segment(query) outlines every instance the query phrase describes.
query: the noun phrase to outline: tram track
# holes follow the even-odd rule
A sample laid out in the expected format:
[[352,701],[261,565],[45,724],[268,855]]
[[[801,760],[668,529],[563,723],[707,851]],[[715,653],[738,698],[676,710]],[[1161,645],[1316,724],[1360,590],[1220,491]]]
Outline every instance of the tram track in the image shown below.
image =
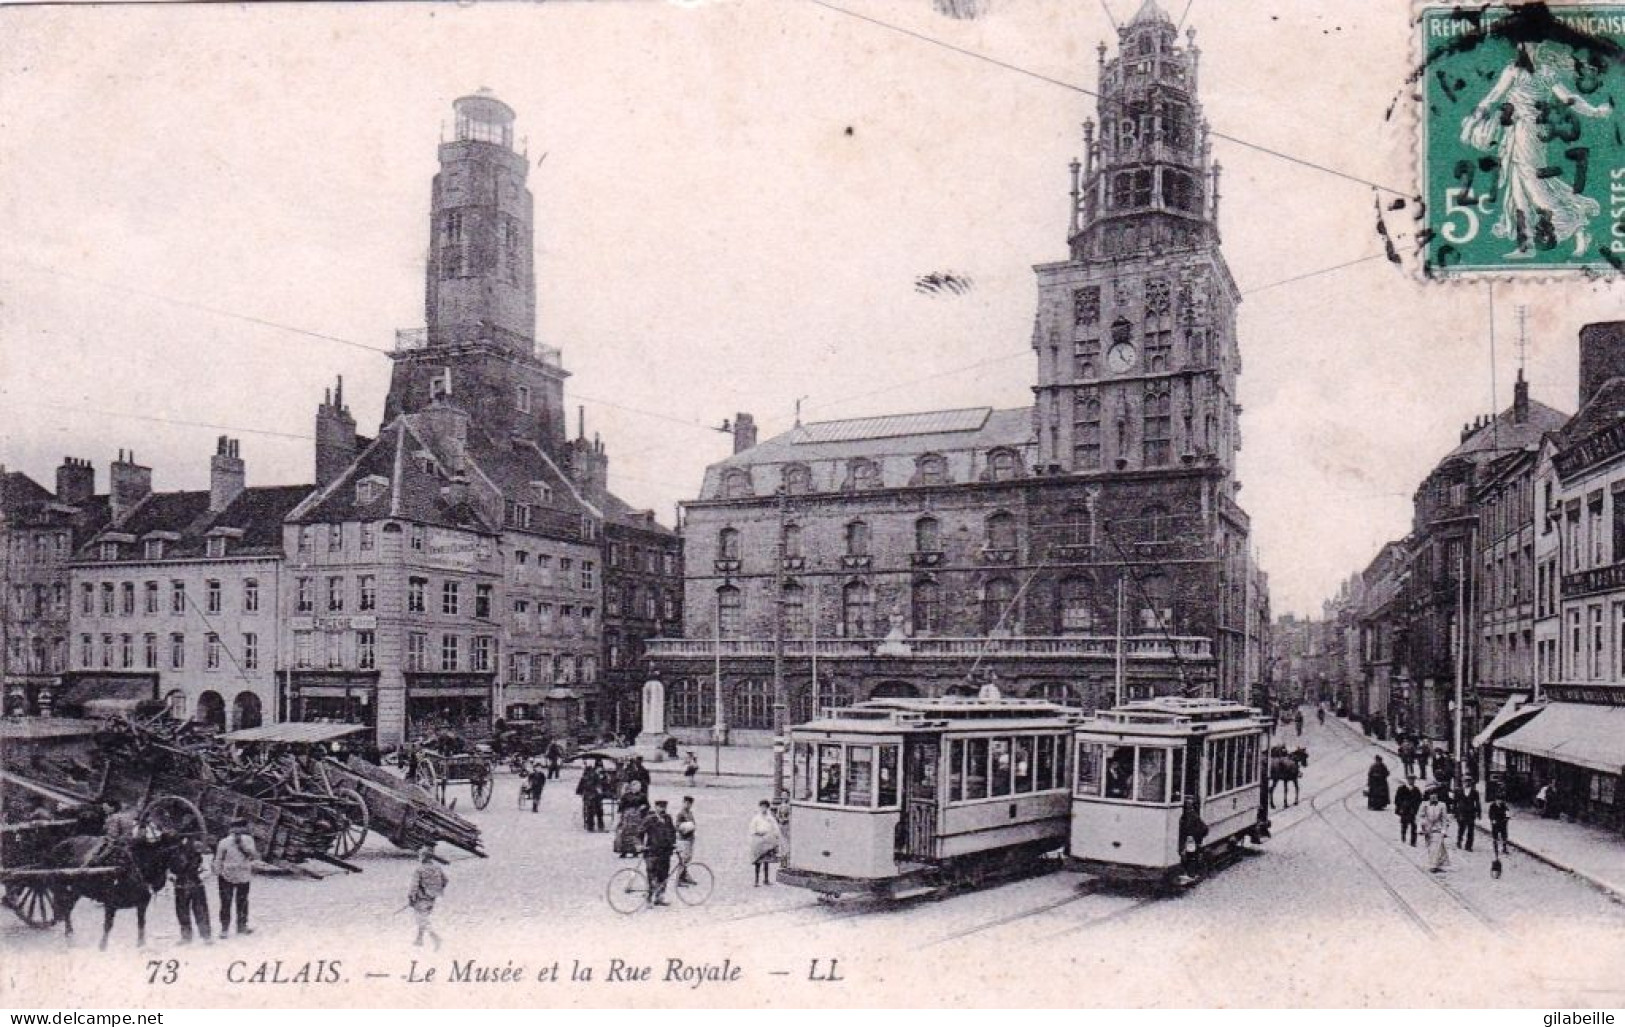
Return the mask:
[[1437,932],[1416,907],[1405,898],[1393,884],[1331,819],[1317,803],[1321,796],[1318,794],[1310,799],[1310,806],[1313,816],[1319,819],[1367,871],[1372,878],[1383,888],[1394,904],[1423,935],[1430,939],[1437,939]]

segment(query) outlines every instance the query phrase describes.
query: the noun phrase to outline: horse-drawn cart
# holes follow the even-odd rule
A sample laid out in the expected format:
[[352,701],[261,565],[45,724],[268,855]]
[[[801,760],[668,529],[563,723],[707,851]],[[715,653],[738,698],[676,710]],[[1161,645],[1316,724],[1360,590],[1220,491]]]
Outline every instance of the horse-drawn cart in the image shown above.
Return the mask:
[[421,749],[416,752],[411,778],[420,787],[445,803],[448,785],[468,783],[474,807],[483,810],[489,805],[494,787],[492,761],[487,754],[479,752],[446,753],[430,749]]

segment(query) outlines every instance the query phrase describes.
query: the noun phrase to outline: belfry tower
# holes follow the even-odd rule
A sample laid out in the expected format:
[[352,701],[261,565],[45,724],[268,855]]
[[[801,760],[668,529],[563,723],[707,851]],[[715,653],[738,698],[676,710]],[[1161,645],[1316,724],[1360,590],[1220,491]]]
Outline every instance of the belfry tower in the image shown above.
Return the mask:
[[1181,47],[1176,27],[1154,0],[1147,0],[1134,18],[1119,29],[1119,53],[1108,61],[1105,43],[1098,48],[1098,121],[1083,122],[1084,160],[1071,164],[1070,260],[1038,266],[1039,302],[1032,344],[1039,356],[1035,414],[1041,466],[1077,475],[1203,468],[1219,473],[1232,493],[1235,452],[1239,447],[1235,385],[1240,363],[1235,332],[1236,287],[1219,249],[1218,210],[1220,167],[1210,159],[1208,132],[1197,95],[1199,52],[1191,29]]
[[497,442],[512,434],[530,438],[557,454],[563,451],[566,428],[563,394],[564,372],[557,349],[537,344],[533,231],[533,199],[526,185],[528,158],[513,146],[514,111],[486,90],[456,99],[454,138],[439,145],[440,170],[433,181],[425,298],[426,328],[397,332],[394,369],[383,420],[447,401],[474,415],[474,423]]

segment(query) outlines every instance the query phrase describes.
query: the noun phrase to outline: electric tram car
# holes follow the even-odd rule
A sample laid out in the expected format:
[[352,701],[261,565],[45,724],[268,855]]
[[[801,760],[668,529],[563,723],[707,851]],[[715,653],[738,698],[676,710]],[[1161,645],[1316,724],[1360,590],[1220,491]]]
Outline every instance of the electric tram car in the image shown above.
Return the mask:
[[1066,856],[1067,866],[1110,880],[1169,883],[1182,872],[1180,821],[1186,804],[1194,802],[1206,830],[1200,849],[1206,859],[1238,849],[1244,838],[1258,845],[1269,835],[1265,719],[1254,709],[1224,700],[1167,697],[1132,702],[1096,714],[1079,724],[1074,732],[1076,769]]
[[975,885],[992,877],[1016,873],[1066,845],[1071,794],[1069,772],[1072,734],[1083,713],[1041,700],[949,698],[925,699],[874,699],[826,712],[822,718],[793,728],[789,856],[779,880],[833,896],[852,894],[904,898],[955,885]]

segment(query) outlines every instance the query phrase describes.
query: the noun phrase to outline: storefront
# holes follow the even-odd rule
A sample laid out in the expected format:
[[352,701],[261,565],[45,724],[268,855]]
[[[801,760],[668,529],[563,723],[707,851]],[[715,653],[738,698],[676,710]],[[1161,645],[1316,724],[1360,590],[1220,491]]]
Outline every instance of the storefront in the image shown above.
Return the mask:
[[376,724],[378,672],[345,672],[291,671],[287,674],[284,699],[288,720],[307,722],[325,722],[364,725],[373,728]]
[[1625,706],[1600,706],[1551,701],[1520,726],[1499,738],[1494,744],[1505,756],[1505,772],[1513,797],[1533,796],[1545,784],[1555,789],[1555,808],[1563,815],[1617,829],[1625,829],[1625,790],[1620,783],[1625,771]]
[[141,703],[158,699],[158,674],[151,673],[75,672],[65,675],[61,691],[51,704],[51,714],[63,717],[84,717],[132,709]]
[[406,736],[408,740],[424,739],[446,729],[466,738],[484,738],[490,736],[493,719],[493,694],[495,678],[493,673],[473,672],[469,673],[406,673]]

